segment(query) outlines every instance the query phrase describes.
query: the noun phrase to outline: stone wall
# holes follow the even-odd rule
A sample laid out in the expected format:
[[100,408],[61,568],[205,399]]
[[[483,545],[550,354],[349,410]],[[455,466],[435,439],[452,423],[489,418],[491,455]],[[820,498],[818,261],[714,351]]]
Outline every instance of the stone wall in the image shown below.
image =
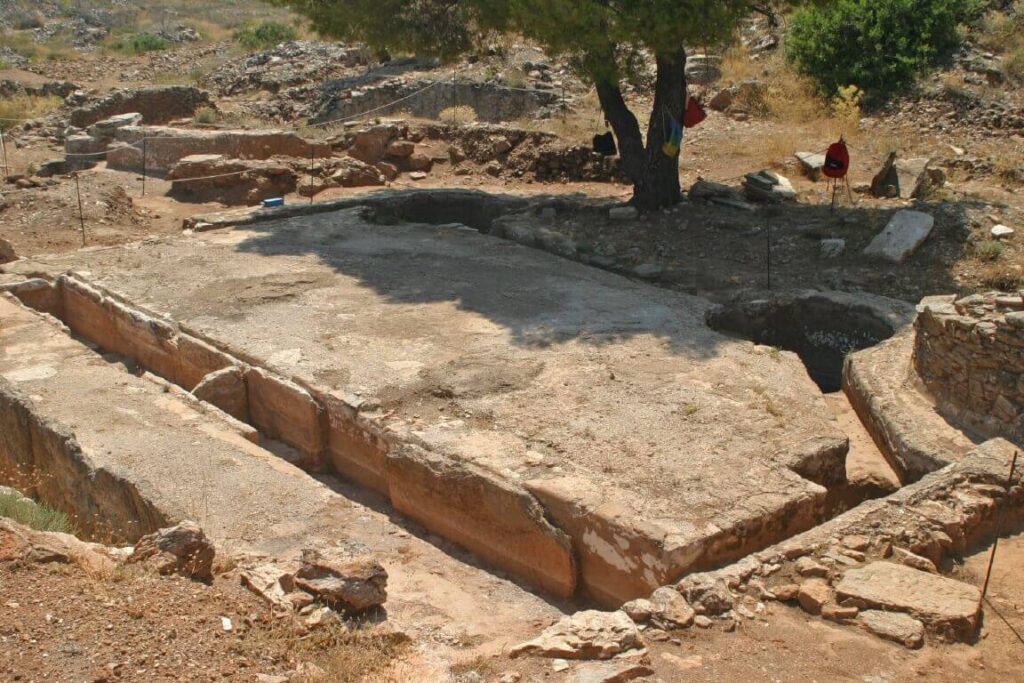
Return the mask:
[[418,118],[438,119],[442,111],[454,106],[469,106],[475,111],[477,120],[488,122],[508,122],[527,116],[543,115],[542,110],[556,106],[561,100],[561,94],[548,90],[514,89],[490,84],[399,80],[351,91],[345,90],[328,96],[314,120],[316,123],[355,116],[382,107],[378,115],[387,116],[403,112]]
[[160,126],[126,126],[116,130],[115,143],[107,151],[108,168],[119,170],[141,170],[143,166],[143,150],[138,145],[146,137],[145,161],[147,172],[162,174],[167,172],[184,157],[200,154],[218,154],[232,159],[265,160],[277,155],[309,159],[311,151],[320,159],[331,155],[329,146],[310,143],[295,133],[284,130],[211,130],[179,129]]
[[1009,294],[991,292],[958,299],[953,296],[928,297],[921,302],[915,328],[914,367],[936,399],[939,410],[948,418],[984,436],[1003,436],[1020,445],[1024,445],[1024,302],[1021,293]]
[[208,93],[189,86],[156,86],[130,90],[119,90],[84,107],[72,111],[70,117],[70,125],[79,128],[85,128],[99,121],[121,114],[136,112],[141,114],[145,124],[164,124],[176,119],[191,117],[200,107],[213,107]]

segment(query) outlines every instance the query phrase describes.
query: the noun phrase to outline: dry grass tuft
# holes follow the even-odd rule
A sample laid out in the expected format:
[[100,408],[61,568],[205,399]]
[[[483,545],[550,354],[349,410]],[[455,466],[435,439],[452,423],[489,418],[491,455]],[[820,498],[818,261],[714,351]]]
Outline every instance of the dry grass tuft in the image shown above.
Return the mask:
[[7,517],[25,526],[41,531],[54,531],[64,533],[74,533],[74,528],[67,515],[60,511],[41,504],[15,493],[6,493],[0,492],[0,517]]
[[265,628],[257,628],[248,633],[240,648],[282,659],[305,663],[295,681],[299,683],[365,683],[372,681],[403,683],[419,680],[394,674],[402,669],[397,664],[409,648],[409,638],[382,625],[348,625],[340,622],[307,632],[295,628],[294,622],[287,620],[276,620]]
[[441,111],[438,117],[439,121],[448,123],[461,124],[472,123],[478,120],[477,113],[471,106],[465,105],[457,105],[459,106],[448,107]]
[[47,114],[60,106],[62,100],[58,97],[40,97],[23,95],[0,99],[0,119],[13,119],[17,121],[7,120],[0,121],[0,129],[8,129],[19,125],[18,121],[38,117]]

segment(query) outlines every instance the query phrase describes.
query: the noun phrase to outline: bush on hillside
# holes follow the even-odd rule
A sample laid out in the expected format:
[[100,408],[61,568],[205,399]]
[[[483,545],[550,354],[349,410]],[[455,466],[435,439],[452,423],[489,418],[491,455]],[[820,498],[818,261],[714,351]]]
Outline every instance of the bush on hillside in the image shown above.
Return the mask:
[[144,32],[140,32],[131,35],[119,41],[115,46],[116,48],[126,52],[131,52],[135,54],[142,54],[147,52],[156,51],[167,49],[169,45],[167,40],[160,36],[152,33]]
[[984,9],[981,0],[835,0],[827,4],[811,5],[797,11],[793,17],[787,43],[787,56],[805,73],[814,79],[826,95],[834,95],[841,87],[855,85],[864,90],[869,100],[877,101],[912,83],[919,75],[951,54],[961,43],[960,25],[978,18]]
[[296,29],[289,25],[274,21],[265,21],[254,28],[250,27],[236,32],[233,39],[244,47],[251,50],[266,49],[273,47],[281,43],[296,40],[298,36]]

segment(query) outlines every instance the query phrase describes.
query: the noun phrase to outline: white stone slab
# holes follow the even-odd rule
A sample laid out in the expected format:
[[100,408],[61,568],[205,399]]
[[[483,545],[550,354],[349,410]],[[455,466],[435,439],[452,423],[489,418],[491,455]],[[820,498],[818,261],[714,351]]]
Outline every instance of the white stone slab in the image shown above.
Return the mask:
[[927,213],[910,210],[903,210],[896,213],[885,228],[874,238],[864,250],[864,255],[877,257],[897,263],[902,263],[925,241],[930,234],[934,226],[934,217]]

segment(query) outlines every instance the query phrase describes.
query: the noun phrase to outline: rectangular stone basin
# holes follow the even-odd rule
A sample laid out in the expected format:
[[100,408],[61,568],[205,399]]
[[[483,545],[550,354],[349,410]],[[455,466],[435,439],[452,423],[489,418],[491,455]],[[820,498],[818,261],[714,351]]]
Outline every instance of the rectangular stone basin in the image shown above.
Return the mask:
[[458,226],[370,225],[357,209],[289,218],[239,228],[12,263],[7,271],[43,276],[59,290],[51,310],[76,332],[103,347],[140,358],[155,371],[191,390],[206,372],[237,363],[252,426],[299,449],[303,468],[335,472],[384,495],[398,511],[550,593],[566,596],[583,592],[606,604],[622,603],[692,571],[719,565],[810,527],[823,518],[826,487],[843,480],[847,441],[797,356],[717,334],[703,324],[706,300],[649,286]]

